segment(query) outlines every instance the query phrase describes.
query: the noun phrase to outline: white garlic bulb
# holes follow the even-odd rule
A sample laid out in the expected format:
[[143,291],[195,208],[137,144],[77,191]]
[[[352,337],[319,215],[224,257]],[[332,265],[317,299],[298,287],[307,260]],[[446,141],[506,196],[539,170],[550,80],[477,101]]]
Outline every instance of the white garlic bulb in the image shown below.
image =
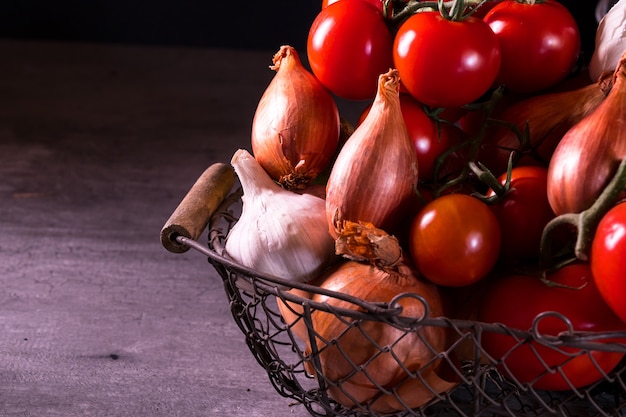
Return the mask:
[[239,149],[233,156],[231,163],[243,188],[243,203],[241,216],[228,234],[225,246],[226,254],[237,262],[258,272],[293,281],[306,282],[316,277],[337,258],[334,249],[334,241],[328,232],[325,210],[325,201],[321,198],[307,194],[299,194],[284,189],[274,182],[252,155],[244,149]]
[[601,74],[606,71],[613,71],[615,70],[622,55],[626,50],[626,0],[620,0],[614,5],[613,5],[600,22],[596,32],[595,49],[589,64],[589,76],[593,82],[597,81]]

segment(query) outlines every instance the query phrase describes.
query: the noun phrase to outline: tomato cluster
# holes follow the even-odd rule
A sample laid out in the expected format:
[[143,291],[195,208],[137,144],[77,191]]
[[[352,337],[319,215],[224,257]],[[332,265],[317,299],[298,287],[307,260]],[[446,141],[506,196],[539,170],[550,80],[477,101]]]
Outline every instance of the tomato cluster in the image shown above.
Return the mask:
[[[421,202],[415,205],[408,229],[402,237],[407,256],[422,276],[453,293],[460,304],[471,297],[471,317],[490,323],[500,323],[515,329],[536,331],[538,337],[556,337],[564,332],[626,331],[626,286],[623,279],[626,268],[626,204],[617,205],[602,219],[593,241],[589,262],[579,260],[563,266],[545,257],[546,226],[556,218],[547,197],[547,152],[541,158],[533,157],[533,142],[520,153],[499,145],[507,160],[481,160],[481,146],[498,129],[510,129],[523,141],[525,132],[498,119],[506,108],[527,98],[567,88],[579,58],[581,39],[576,22],[565,6],[555,0],[535,1],[510,0],[454,2],[457,10],[421,9],[413,2],[374,0],[326,0],[309,33],[307,55],[312,72],[330,92],[347,100],[370,100],[375,96],[378,76],[391,68],[398,69],[402,83],[401,108],[418,159],[420,183],[417,190]],[[560,390],[589,385],[613,369],[624,354],[576,349],[553,350],[536,341],[520,340],[511,334],[486,334],[483,343],[484,352],[497,360],[505,374],[521,383],[529,383],[540,389]],[[567,251],[576,235],[568,227],[551,234],[548,245]]]
[[[313,72],[324,85],[337,96],[354,101],[374,98],[377,76],[391,67],[398,69],[406,91],[423,104],[435,107],[452,107],[465,105],[482,97],[496,84],[504,84],[512,91],[527,93],[539,91],[554,85],[566,77],[577,60],[581,42],[579,30],[575,20],[566,8],[555,0],[540,2],[495,1],[479,2],[455,2],[454,10],[421,8],[400,1],[394,2],[382,0],[324,0],[321,11],[311,26],[307,46],[308,58]],[[475,7],[464,6],[467,4],[479,4]]]

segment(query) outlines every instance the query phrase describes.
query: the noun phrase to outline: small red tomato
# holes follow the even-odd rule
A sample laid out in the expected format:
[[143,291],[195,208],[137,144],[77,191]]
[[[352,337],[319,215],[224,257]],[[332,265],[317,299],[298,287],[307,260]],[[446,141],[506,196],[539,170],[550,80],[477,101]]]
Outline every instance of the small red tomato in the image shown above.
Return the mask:
[[477,282],[488,274],[498,260],[501,237],[501,233],[498,221],[487,205],[478,199],[465,194],[448,194],[432,200],[419,212],[412,223],[409,240],[410,255],[420,273],[433,282],[439,285],[454,287],[464,286]]
[[[564,316],[571,323],[573,331],[591,332],[616,331],[624,332],[626,327],[603,301],[593,281],[592,274],[588,264],[581,263],[566,265],[547,277],[556,285],[547,285],[534,276],[512,275],[497,277],[488,287],[479,311],[479,321],[489,323],[500,323],[511,329],[530,331],[534,325],[538,335],[546,338],[569,332]],[[586,386],[602,379],[604,372],[609,373],[622,359],[625,354],[598,350],[587,350],[562,346],[558,342],[552,345],[510,335],[484,331],[482,335],[482,346],[489,355],[500,362],[500,368],[504,375],[522,384],[530,383],[535,389],[550,390],[564,390]],[[609,343],[616,340],[605,339],[590,340],[595,342]]]
[[590,255],[590,262],[595,282],[602,297],[611,308],[625,323],[626,320],[626,203],[620,203],[609,210],[603,217],[597,227],[592,243]]
[[[547,196],[547,169],[539,166],[520,166],[511,169],[511,176],[510,191],[490,207],[498,219],[502,232],[501,259],[507,263],[516,263],[531,260],[538,258],[541,239],[543,231],[547,223],[555,216],[549,204]],[[504,185],[507,175],[503,174],[498,179],[500,184]],[[495,194],[492,189],[487,195],[494,196]]]

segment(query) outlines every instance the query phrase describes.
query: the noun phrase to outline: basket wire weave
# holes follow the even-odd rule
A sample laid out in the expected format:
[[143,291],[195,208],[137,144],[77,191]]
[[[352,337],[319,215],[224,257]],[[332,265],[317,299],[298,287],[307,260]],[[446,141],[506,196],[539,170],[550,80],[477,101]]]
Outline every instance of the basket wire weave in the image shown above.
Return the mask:
[[[407,408],[390,415],[403,416],[626,416],[626,361],[622,361],[610,374],[602,372],[603,378],[590,386],[555,392],[543,391],[504,376],[501,370],[505,363],[489,356],[480,345],[483,332],[495,332],[509,335],[517,340],[516,349],[532,341],[563,353],[571,359],[579,355],[586,355],[595,350],[626,353],[626,345],[618,343],[599,343],[602,338],[626,338],[624,333],[583,333],[573,331],[567,318],[555,313],[547,312],[536,319],[532,329],[523,331],[497,324],[427,316],[417,318],[403,317],[396,300],[386,303],[371,303],[346,295],[265,275],[238,264],[224,256],[224,245],[228,232],[235,223],[241,209],[241,188],[227,197],[210,220],[208,227],[208,246],[179,235],[179,242],[203,253],[222,279],[232,315],[245,337],[248,348],[267,373],[272,384],[279,394],[303,405],[312,416],[379,416],[366,404],[348,408],[333,400],[327,393],[328,387],[341,385],[341,381],[332,381],[322,373],[315,341],[319,337],[312,325],[311,316],[315,311],[323,311],[334,315],[350,328],[359,328],[366,340],[375,343],[363,330],[364,323],[371,321],[382,322],[408,333],[418,333],[427,326],[445,327],[458,337],[445,352],[434,352],[435,358],[449,364],[459,382],[455,389],[445,393],[434,393],[433,400],[418,408]],[[322,294],[355,304],[355,309],[342,309],[300,297],[286,290],[291,287]],[[571,329],[557,336],[543,335],[537,330],[538,322],[546,315],[557,315]],[[278,308],[277,299],[297,304],[302,310],[291,311],[298,317],[295,323],[286,324]],[[306,326],[313,350],[309,352],[302,340],[295,335],[293,326]],[[470,346],[471,354],[460,364],[453,361],[454,351],[462,346]],[[381,354],[393,354],[393,346],[378,346]],[[407,378],[421,378],[420,373],[407,370]],[[377,386],[382,392],[391,393],[393,388]],[[560,366],[555,369],[546,369],[546,373],[561,372]],[[328,340],[325,346],[337,346],[336,341]],[[409,297],[422,298],[414,294],[405,294],[398,297]]]

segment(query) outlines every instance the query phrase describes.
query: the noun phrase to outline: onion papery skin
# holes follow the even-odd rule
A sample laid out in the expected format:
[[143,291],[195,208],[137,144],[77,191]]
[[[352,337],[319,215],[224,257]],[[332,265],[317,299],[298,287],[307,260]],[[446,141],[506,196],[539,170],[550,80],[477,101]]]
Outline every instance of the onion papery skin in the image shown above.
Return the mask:
[[626,156],[626,53],[622,58],[614,74],[611,89],[600,105],[590,114],[570,129],[561,140],[555,150],[549,165],[547,190],[549,202],[555,214],[578,213],[590,207],[614,176],[620,163]]
[[[316,344],[323,377],[329,381],[328,393],[336,401],[347,407],[368,405],[372,411],[387,413],[406,409],[394,394],[382,394],[378,386],[388,389],[396,389],[403,401],[412,408],[419,407],[434,397],[431,390],[438,393],[445,392],[456,386],[456,382],[444,379],[440,375],[447,364],[437,357],[437,353],[445,351],[449,341],[448,329],[441,327],[415,325],[415,331],[408,331],[379,321],[369,320],[356,320],[345,317],[339,318],[332,313],[317,310],[312,313],[312,322],[316,337]],[[437,287],[430,283],[419,279],[412,269],[403,264],[399,269],[401,273],[390,273],[364,263],[353,261],[346,261],[335,266],[316,282],[322,288],[350,295],[369,302],[388,302],[400,293],[409,293],[421,295],[428,303],[431,317],[444,315],[443,301]],[[402,316],[421,318],[426,314],[424,304],[414,298],[403,298],[399,304],[403,307]],[[312,297],[313,301],[326,303],[335,308],[359,309],[354,304],[316,293]],[[405,369],[412,373],[419,372],[422,378],[408,378]],[[428,384],[429,388],[424,386],[422,379]],[[313,371],[311,363],[308,371]]]
[[418,178],[418,162],[401,110],[399,96],[400,80],[397,70],[391,70],[379,77],[377,94],[367,115],[348,139],[341,149],[332,168],[327,184],[326,201],[326,211],[331,235],[336,238],[338,233],[335,227],[338,221],[367,222],[389,233],[393,233],[395,228],[401,221],[415,195],[415,189]]
[[273,61],[276,74],[264,92],[259,102],[252,122],[251,143],[253,153],[257,160],[272,178],[288,189],[303,188],[331,164],[339,143],[340,121],[338,109],[333,97],[317,79],[313,74],[304,68],[296,50],[290,46],[282,46],[275,55]]

